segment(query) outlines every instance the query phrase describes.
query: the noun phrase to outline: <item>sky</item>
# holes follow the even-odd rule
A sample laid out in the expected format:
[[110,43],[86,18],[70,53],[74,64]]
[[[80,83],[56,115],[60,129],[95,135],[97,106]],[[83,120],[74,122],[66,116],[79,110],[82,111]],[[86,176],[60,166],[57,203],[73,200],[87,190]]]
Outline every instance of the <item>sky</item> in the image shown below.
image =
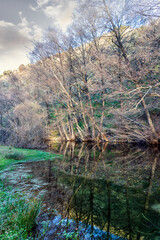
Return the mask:
[[33,40],[40,40],[45,30],[54,25],[59,26],[64,32],[66,27],[71,21],[73,12],[76,5],[75,0],[0,0],[0,75],[6,70],[12,70],[16,69],[22,64],[26,65],[30,62],[27,56],[29,51],[33,48]]

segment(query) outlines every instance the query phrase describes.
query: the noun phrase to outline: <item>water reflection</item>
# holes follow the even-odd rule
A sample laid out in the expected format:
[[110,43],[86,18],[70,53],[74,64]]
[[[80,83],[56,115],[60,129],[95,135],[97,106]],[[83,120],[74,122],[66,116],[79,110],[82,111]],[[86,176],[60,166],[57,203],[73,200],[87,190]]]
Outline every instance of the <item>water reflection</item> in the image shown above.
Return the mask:
[[59,167],[59,181],[73,191],[67,206],[67,213],[69,218],[74,218],[77,222],[81,221],[91,225],[92,227],[95,225],[106,231],[128,239],[142,239],[142,235],[146,239],[155,239],[159,232],[160,226],[160,213],[153,211],[155,205],[160,204],[160,189],[159,185],[160,173],[160,168],[159,153],[148,149],[139,149],[120,146],[116,148],[107,146],[87,145],[76,146],[73,144],[68,144],[59,150],[64,153],[65,161],[58,163]]
[[47,185],[41,186],[41,189],[45,188],[44,200],[47,208],[55,208],[65,217],[76,220],[77,226],[81,222],[91,226],[91,233],[94,229],[94,225],[108,233],[102,238],[92,238],[95,239],[112,239],[111,234],[130,240],[139,240],[141,239],[156,240],[160,239],[160,157],[160,152],[147,149],[143,149],[127,146],[117,146],[85,144],[66,143],[68,144],[55,144],[50,150],[64,155],[64,159],[57,159],[54,161],[27,163],[25,165],[26,170],[31,169],[33,175],[37,178],[41,178]]

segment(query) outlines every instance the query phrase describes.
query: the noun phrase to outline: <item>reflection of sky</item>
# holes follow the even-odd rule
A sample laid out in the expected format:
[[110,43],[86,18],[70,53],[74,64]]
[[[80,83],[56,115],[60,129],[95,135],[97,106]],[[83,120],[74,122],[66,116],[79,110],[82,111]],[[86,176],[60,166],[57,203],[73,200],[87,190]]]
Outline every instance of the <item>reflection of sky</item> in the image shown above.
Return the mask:
[[98,227],[94,227],[92,228],[90,224],[86,225],[83,223],[82,222],[76,223],[74,220],[65,218],[64,220],[61,216],[62,215],[58,215],[54,217],[54,219],[49,222],[48,225],[49,226],[46,233],[44,234],[48,235],[52,235],[57,232],[58,232],[58,235],[62,237],[63,235],[65,236],[67,231],[67,234],[71,236],[73,235],[73,237],[75,233],[78,233],[78,236],[80,240],[90,240],[97,239],[106,240],[104,239],[113,240],[124,240],[124,238],[122,238],[113,234],[111,234],[99,229]]

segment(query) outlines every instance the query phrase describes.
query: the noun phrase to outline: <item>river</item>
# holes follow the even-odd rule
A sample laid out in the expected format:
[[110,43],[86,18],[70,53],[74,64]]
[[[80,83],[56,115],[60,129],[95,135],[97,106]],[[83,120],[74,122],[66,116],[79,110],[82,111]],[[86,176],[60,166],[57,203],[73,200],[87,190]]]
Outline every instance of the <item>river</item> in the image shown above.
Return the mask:
[[[76,225],[76,229],[78,229],[78,225],[83,227],[87,232],[90,227],[90,233],[97,231],[97,235],[90,235],[90,239],[119,239],[138,240],[142,239],[155,240],[160,240],[160,151],[146,148],[138,148],[134,146],[124,145],[111,146],[106,144],[102,145],[81,143],[83,144],[67,143],[55,143],[46,151],[62,154],[64,158],[58,158],[52,161],[34,162],[23,163],[18,165],[14,174],[7,173],[8,180],[14,184],[31,197],[38,197],[43,196],[43,208],[44,213],[55,209],[61,218],[72,219]],[[22,177],[19,181],[16,176],[21,175],[28,174],[32,177]]]

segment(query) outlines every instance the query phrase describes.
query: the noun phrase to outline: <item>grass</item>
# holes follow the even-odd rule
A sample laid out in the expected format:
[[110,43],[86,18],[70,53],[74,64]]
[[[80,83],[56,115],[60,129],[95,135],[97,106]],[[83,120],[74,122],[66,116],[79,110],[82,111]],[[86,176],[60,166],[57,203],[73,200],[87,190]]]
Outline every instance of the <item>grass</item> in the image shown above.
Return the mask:
[[[34,199],[32,201],[27,200],[25,196],[19,193],[15,193],[12,188],[13,187],[8,186],[4,186],[3,182],[0,180],[0,239],[5,240],[19,240],[19,239],[23,240],[27,239],[29,240],[34,239],[33,235],[33,231],[35,224],[36,217],[38,216],[40,209],[40,202]],[[20,162],[33,161],[39,161],[52,160],[56,157],[62,157],[58,155],[47,152],[37,150],[33,150],[16,148],[5,146],[0,146],[0,169],[1,171],[5,170],[10,165],[10,171],[16,170],[16,165],[12,165]],[[34,176],[28,175],[27,179],[30,179]]]
[[13,240],[22,239],[20,240],[29,239],[33,239],[33,235],[32,233],[33,229],[35,226],[35,221],[38,214],[40,210],[40,204],[37,200],[29,201],[26,200],[24,195],[20,195],[20,193],[12,193],[12,189],[8,187],[4,187],[3,183],[1,181],[0,184],[0,220],[1,218],[0,225],[0,239],[5,240]]
[[11,152],[13,153],[7,153],[4,157],[7,159],[22,160],[25,159],[25,155],[23,153],[17,152]]
[[0,170],[4,170],[7,166],[12,165],[19,162],[32,161],[36,161],[53,160],[56,156],[60,157],[60,155],[52,154],[54,153],[45,152],[37,150],[24,149],[16,148],[5,146],[0,146]]

